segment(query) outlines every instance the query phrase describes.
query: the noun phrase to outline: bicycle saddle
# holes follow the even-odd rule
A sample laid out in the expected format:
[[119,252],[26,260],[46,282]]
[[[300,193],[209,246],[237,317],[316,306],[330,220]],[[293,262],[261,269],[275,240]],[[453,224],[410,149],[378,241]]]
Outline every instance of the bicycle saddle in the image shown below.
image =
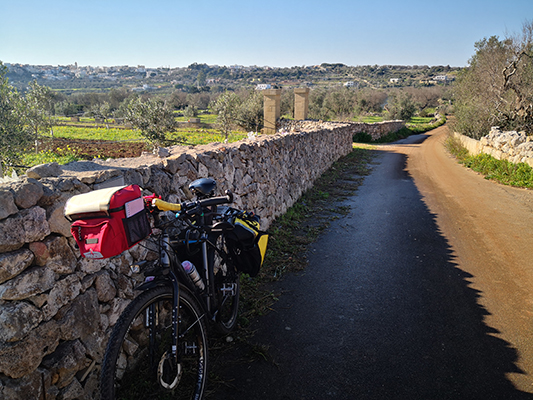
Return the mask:
[[213,196],[216,188],[216,181],[211,178],[201,178],[194,181],[189,185],[189,189],[200,199],[201,198],[209,197]]

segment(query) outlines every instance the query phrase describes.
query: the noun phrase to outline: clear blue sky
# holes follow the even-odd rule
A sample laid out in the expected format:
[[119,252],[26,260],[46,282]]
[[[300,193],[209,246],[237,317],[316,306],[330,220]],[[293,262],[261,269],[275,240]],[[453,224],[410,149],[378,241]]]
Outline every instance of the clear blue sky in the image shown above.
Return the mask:
[[533,20],[533,0],[450,0],[439,2],[412,0],[299,0],[265,0],[258,2],[251,0],[142,0],[0,0],[0,62],[13,63],[55,65],[73,64],[99,66],[132,65],[183,67],[194,62],[223,65],[295,66],[319,64],[325,62],[352,65],[440,65],[465,66],[474,52],[474,42],[493,35],[504,37],[506,33],[518,33],[526,20]]

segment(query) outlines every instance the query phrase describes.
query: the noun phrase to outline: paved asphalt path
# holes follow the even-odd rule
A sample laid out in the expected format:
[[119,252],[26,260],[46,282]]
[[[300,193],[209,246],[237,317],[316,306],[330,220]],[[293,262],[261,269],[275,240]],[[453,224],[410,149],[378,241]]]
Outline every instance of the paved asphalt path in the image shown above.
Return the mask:
[[[423,162],[410,169],[411,162],[426,144],[428,135],[417,135],[390,146],[381,146],[372,164],[372,171],[356,194],[346,202],[352,209],[347,216],[335,221],[310,249],[309,265],[305,271],[286,277],[275,286],[283,294],[270,313],[255,322],[257,332],[253,339],[258,346],[269,346],[267,359],[244,365],[230,365],[222,378],[231,382],[231,387],[212,394],[209,399],[263,400],[382,399],[533,399],[533,379],[522,360],[527,347],[514,340],[513,334],[501,335],[506,322],[487,324],[494,312],[490,301],[483,300],[490,291],[476,284],[477,273],[462,265],[472,265],[484,256],[466,252],[461,244],[469,239],[447,230],[451,223],[440,225],[441,220],[453,221],[453,215],[445,217],[446,207],[430,209],[435,190],[428,190],[428,183],[417,186],[417,178],[425,168]],[[519,335],[523,343],[532,340],[527,335],[530,325]],[[475,179],[483,179],[462,167],[456,166]],[[499,312],[512,314],[511,308]],[[428,191],[421,194],[419,186]]]

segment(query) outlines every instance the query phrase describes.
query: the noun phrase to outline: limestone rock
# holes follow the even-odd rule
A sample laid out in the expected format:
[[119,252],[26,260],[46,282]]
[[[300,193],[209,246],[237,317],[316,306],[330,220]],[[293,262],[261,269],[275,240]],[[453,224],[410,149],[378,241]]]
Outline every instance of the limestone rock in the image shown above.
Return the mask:
[[95,283],[95,287],[97,292],[98,300],[101,302],[108,302],[112,300],[116,295],[117,291],[115,286],[108,272],[103,270],[102,272],[98,274]]
[[55,282],[55,275],[53,271],[45,267],[34,267],[27,270],[13,279],[6,282],[0,285],[0,299],[5,300],[22,300],[44,292],[52,288]]
[[25,233],[25,242],[28,243],[35,241],[41,240],[45,237],[50,234],[50,231],[48,223],[46,219],[46,213],[44,209],[38,206],[30,209],[21,211],[18,215],[21,215]]
[[165,158],[170,156],[170,151],[166,148],[162,147],[158,147],[153,150],[153,154],[160,158]]
[[52,236],[43,241],[47,249],[48,257],[45,265],[56,273],[59,274],[70,274],[74,272],[76,265],[77,259],[68,243],[68,240],[63,236],[54,237]]
[[149,190],[157,194],[164,194],[172,192],[171,187],[171,180],[167,173],[163,171],[154,169],[150,175],[150,179],[144,186],[144,188]]
[[19,249],[24,245],[26,241],[24,228],[22,224],[22,217],[18,214],[14,216],[0,221],[0,253]]
[[54,185],[56,183],[50,179],[45,178],[39,181],[42,185],[43,190],[43,194],[39,200],[38,205],[44,208],[54,205],[57,200],[61,198],[62,194],[60,190]]
[[[78,296],[70,303],[61,308],[55,317],[58,322],[61,340],[72,340],[79,339],[85,342],[86,338],[95,334],[100,333],[100,316],[98,308],[98,302],[95,290],[91,289],[85,293]],[[93,351],[87,346],[90,355]]]
[[120,297],[128,299],[133,299],[134,297],[134,293],[133,288],[134,286],[132,280],[126,276],[122,274],[118,274],[117,283],[116,285],[118,293],[119,293]]
[[77,267],[79,270],[85,273],[90,274],[95,273],[99,271],[104,268],[108,261],[109,260],[103,259],[99,260],[97,259],[93,259],[81,258],[78,262]]
[[43,308],[46,321],[56,314],[60,308],[67,304],[79,295],[81,288],[81,283],[76,275],[68,275],[66,278],[56,282],[56,283],[50,292],[47,303]]
[[87,359],[85,355],[85,348],[79,340],[75,340],[73,341],[63,342],[57,347],[56,351],[45,358],[42,363],[52,374],[52,383],[56,385],[60,389],[65,387],[72,382],[77,372],[87,365]]
[[15,203],[13,194],[8,190],[0,189],[0,220],[7,218],[9,216],[17,213],[18,209]]
[[0,341],[8,342],[19,341],[29,332],[38,325],[43,319],[43,313],[35,307],[25,302],[7,302],[0,305]]
[[0,253],[0,283],[4,283],[4,282],[17,276],[28,267],[30,266],[34,259],[33,253],[29,250],[25,249],[21,249],[13,252],[5,253]]
[[72,235],[70,229],[71,223],[64,217],[64,208],[66,200],[62,199],[61,201],[56,201],[52,206],[47,209],[47,218],[51,232],[60,234],[63,236],[68,237]]
[[26,175],[30,178],[37,179],[37,180],[45,177],[58,177],[62,172],[61,168],[57,162],[52,163],[44,164],[36,166],[31,168],[26,171]]
[[[44,398],[54,400],[59,390],[54,386],[50,386],[50,374],[45,370],[38,369],[20,379],[6,379],[2,390],[2,386],[0,382],[0,394],[2,399],[17,400],[40,399]],[[43,397],[43,377],[44,379],[44,386],[46,389],[46,393]]]
[[45,265],[50,256],[49,251],[47,245],[43,242],[33,242],[29,244],[29,250],[33,253],[34,257],[34,261],[35,265],[41,266]]
[[83,387],[75,377],[71,382],[71,383],[61,390],[58,396],[58,400],[80,400],[89,398],[85,394]]
[[43,185],[38,182],[37,180],[29,178],[19,183],[15,183],[11,185],[11,189],[14,194],[14,200],[16,205],[20,208],[26,209],[35,206],[43,195]]
[[109,311],[108,310],[107,315],[109,319],[109,324],[110,326],[114,326],[123,310],[124,310],[129,303],[131,301],[119,298],[114,298],[111,302],[111,307]]
[[54,352],[59,343],[59,332],[56,322],[52,320],[41,325],[30,333],[24,340],[10,344],[0,345],[0,372],[14,379],[20,378],[33,372],[40,364],[44,356]]
[[128,185],[135,184],[141,187],[143,186],[143,178],[141,174],[137,171],[133,169],[130,169],[124,172],[124,181],[125,185]]
[[8,218],[0,221],[0,253],[19,249],[26,243],[41,240],[50,233],[45,210],[38,206],[27,210],[23,210],[13,217]]

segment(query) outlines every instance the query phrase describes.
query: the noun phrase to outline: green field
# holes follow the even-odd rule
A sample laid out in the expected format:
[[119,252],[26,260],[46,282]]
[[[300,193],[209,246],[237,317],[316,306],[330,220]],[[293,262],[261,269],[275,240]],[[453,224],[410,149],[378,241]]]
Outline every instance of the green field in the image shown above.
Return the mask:
[[[217,115],[215,114],[201,114],[196,117],[200,119],[200,123],[204,124],[208,124],[211,125],[216,123]],[[184,116],[179,116],[181,117],[176,117],[176,121],[181,122],[186,122],[190,119],[189,118]]]
[[[54,126],[53,130],[54,138],[81,140],[105,141],[118,142],[140,142],[144,140],[138,131],[133,129],[114,128],[79,126],[70,124],[67,126]],[[176,144],[189,145],[203,145],[218,142],[224,142],[225,136],[215,129],[210,129],[185,127],[177,129],[175,132],[168,133],[168,138]],[[63,164],[81,159],[78,153],[72,149],[68,145],[66,146],[43,150],[37,152],[29,151],[23,155],[22,164],[29,167],[40,164],[51,162],[56,162]],[[247,137],[247,133],[239,131],[232,131],[228,138],[228,142],[235,142],[243,139]],[[91,123],[88,118],[84,118],[80,123]],[[102,158],[107,158],[107,154],[102,154]],[[206,116],[207,121],[211,117],[213,116]],[[64,119],[70,121],[70,119],[66,118]]]
[[408,122],[408,124],[426,124],[430,123],[433,119],[432,117],[412,117]]
[[380,116],[365,116],[357,119],[356,122],[371,123],[383,122],[384,120],[384,118]]
[[103,128],[97,127],[91,128],[71,126],[54,126],[54,136],[60,138],[91,140],[109,140],[113,141],[136,140],[142,140],[142,136],[136,131],[131,129]]

